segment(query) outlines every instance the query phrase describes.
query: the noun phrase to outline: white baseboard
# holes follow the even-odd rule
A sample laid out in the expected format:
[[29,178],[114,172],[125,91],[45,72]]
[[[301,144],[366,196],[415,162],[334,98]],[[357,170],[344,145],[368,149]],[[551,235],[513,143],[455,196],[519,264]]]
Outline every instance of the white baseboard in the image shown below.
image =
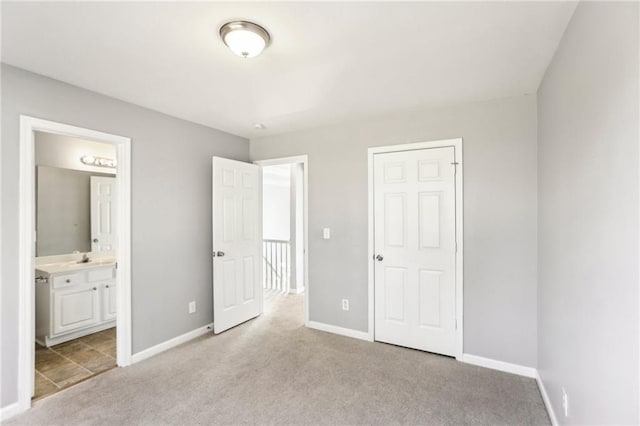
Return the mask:
[[367,332],[360,331],[336,326],[317,322],[313,321],[310,321],[305,325],[309,328],[332,333],[345,336],[368,341],[373,341]]
[[462,358],[462,362],[492,369],[532,378],[537,378],[537,372],[535,368],[505,362],[492,359],[469,354],[463,354]]
[[24,411],[20,409],[20,406],[18,402],[15,402],[4,407],[0,408],[0,421],[5,421],[18,414]]
[[213,323],[207,325],[191,331],[144,350],[133,355],[131,359],[131,363],[134,364],[151,357],[188,341],[207,333],[213,330]]
[[542,397],[545,406],[550,419],[553,426],[558,426],[559,424],[549,397],[541,377],[538,371],[536,369],[536,381]]

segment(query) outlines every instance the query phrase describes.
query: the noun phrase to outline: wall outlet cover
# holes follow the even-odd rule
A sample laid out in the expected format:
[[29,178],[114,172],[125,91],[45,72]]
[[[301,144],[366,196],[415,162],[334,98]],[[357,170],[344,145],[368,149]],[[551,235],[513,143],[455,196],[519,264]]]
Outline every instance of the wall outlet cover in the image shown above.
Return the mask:
[[189,313],[192,314],[196,312],[196,303],[195,301],[193,301],[188,304]]
[[349,311],[349,300],[347,299],[342,299],[342,309],[345,311]]

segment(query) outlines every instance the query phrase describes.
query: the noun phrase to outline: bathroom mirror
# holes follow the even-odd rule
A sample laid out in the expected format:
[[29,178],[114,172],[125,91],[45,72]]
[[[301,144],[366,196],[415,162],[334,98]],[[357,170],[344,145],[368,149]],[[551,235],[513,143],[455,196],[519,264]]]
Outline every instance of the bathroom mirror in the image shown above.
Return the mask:
[[75,252],[83,252],[114,250],[114,242],[113,204],[115,200],[115,168],[88,164],[86,158],[115,158],[115,151],[111,145],[52,134],[35,132],[36,150],[36,257],[69,254]]

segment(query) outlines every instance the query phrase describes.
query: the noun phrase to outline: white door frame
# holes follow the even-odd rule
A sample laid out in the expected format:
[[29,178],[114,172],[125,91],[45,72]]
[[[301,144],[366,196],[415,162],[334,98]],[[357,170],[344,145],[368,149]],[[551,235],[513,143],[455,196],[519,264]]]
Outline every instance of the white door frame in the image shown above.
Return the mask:
[[308,261],[309,256],[308,239],[308,155],[298,155],[300,156],[295,156],[254,161],[253,163],[259,165],[260,167],[291,164],[298,164],[302,163],[304,168],[303,173],[304,178],[303,187],[304,198],[303,201],[303,218],[304,262],[304,287],[305,291],[304,300],[304,308],[305,326],[309,326],[309,302],[310,292],[309,288]]
[[463,171],[462,138],[376,147],[368,149],[368,334],[369,340],[373,341],[375,336],[374,311],[374,211],[374,175],[373,162],[375,154],[416,150],[445,147],[454,147],[456,165],[455,190],[455,199],[456,207],[455,211],[456,237],[455,281],[456,293],[456,348],[455,352],[457,360],[461,361],[463,354]]
[[30,409],[35,373],[35,294],[34,289],[35,265],[35,131],[45,132],[91,140],[115,145],[117,156],[117,206],[116,213],[119,230],[117,253],[117,270],[116,279],[118,291],[117,300],[117,365],[123,367],[131,364],[131,204],[130,198],[131,178],[131,139],[124,137],[42,119],[20,115],[19,222],[19,318],[18,403],[20,412]]

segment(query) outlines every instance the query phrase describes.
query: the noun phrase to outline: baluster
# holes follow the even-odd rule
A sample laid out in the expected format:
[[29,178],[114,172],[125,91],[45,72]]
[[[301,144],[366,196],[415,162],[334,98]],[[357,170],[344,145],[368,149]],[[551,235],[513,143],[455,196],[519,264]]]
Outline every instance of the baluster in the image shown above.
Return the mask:
[[288,292],[289,288],[289,276],[288,272],[289,258],[289,246],[287,242],[286,241],[283,245],[283,246],[285,253],[284,271],[285,281],[285,292]]
[[278,280],[278,291],[280,291],[281,293],[282,287],[282,281],[281,266],[282,258],[281,253],[282,255],[281,248],[281,244],[277,242],[278,260],[276,264]]
[[269,242],[266,243],[267,251],[267,258],[266,256],[267,262],[267,270],[268,274],[267,281],[267,288],[271,289],[271,283],[270,264],[271,248]]
[[270,243],[271,253],[271,260],[270,264],[271,272],[271,283],[270,288],[273,290],[275,288],[276,282],[276,278],[274,272],[273,267],[275,260],[275,248],[273,242]]
[[285,272],[285,292],[288,292],[290,288],[289,266],[289,244],[287,243],[283,243],[284,245],[286,255],[285,258],[285,262],[284,266]]

